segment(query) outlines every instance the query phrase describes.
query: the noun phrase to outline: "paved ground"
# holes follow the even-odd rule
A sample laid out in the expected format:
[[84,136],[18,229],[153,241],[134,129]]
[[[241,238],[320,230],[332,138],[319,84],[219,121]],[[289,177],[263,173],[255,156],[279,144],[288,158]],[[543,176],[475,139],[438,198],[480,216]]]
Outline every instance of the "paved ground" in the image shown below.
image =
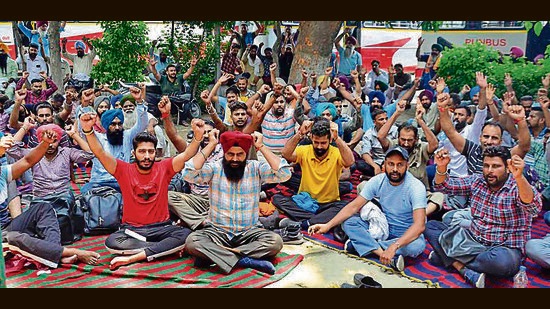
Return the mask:
[[[381,267],[367,263],[339,252],[324,247],[308,241],[300,245],[284,245],[283,252],[290,254],[300,254],[304,256],[304,259],[291,273],[281,280],[267,287],[272,288],[338,288],[343,282],[353,283],[353,277],[355,273],[360,273],[371,276],[377,281],[381,283],[384,288],[427,288],[426,284],[413,282],[408,279],[392,273],[384,271]],[[178,124],[176,127],[181,136],[186,137],[191,127],[184,127]]]

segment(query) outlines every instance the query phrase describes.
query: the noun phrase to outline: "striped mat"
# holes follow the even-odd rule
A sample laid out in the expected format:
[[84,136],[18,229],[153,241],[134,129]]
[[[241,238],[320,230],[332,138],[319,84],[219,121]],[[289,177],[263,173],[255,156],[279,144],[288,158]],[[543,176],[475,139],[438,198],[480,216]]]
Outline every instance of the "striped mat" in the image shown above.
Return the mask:
[[109,268],[109,262],[114,256],[109,253],[104,245],[104,241],[107,236],[87,237],[71,246],[78,248],[96,251],[102,256],[97,267],[81,263],[73,265],[62,265],[56,269],[52,269],[50,274],[42,274],[38,275],[36,270],[29,269],[19,273],[8,275],[6,285],[10,288],[142,288],[183,288],[187,287],[214,288],[260,288],[273,283],[283,278],[303,260],[303,255],[289,255],[281,252],[272,260],[277,270],[273,276],[250,269],[237,268],[227,275],[221,274],[215,266],[207,270],[193,267],[193,258],[188,256],[180,258],[175,254],[150,262],[136,263],[121,267],[113,272]]
[[[427,244],[426,248],[422,254],[415,259],[411,258],[405,258],[405,263],[406,267],[404,271],[401,275],[415,282],[422,282],[434,287],[453,288],[471,288],[457,272],[450,272],[443,268],[431,265],[428,261],[428,256],[432,249],[431,245]],[[369,263],[374,264],[391,271],[388,267],[380,263],[377,257],[365,257],[361,258],[350,254],[343,250],[343,244],[335,240],[331,232],[323,235],[309,235],[304,232],[304,237],[318,244],[346,254]],[[530,288],[550,288],[550,271],[544,270],[529,259],[526,259],[523,264],[526,265]],[[542,238],[548,233],[550,233],[550,227],[546,225],[542,217],[543,212],[533,221],[532,238]],[[486,288],[510,288],[514,285],[512,278],[499,278],[487,276],[486,283]]]

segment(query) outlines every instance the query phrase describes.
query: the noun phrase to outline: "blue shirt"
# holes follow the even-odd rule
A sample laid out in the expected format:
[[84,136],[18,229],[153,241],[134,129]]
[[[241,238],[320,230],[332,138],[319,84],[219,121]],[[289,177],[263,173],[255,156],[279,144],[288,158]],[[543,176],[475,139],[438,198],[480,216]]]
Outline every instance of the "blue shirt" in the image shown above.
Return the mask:
[[[137,119],[136,124],[131,129],[123,131],[123,145],[113,145],[108,142],[106,134],[102,133],[95,133],[104,150],[112,156],[125,162],[130,162],[131,152],[133,149],[133,145],[132,141],[137,134],[146,130],[148,122],[146,103],[136,105]],[[104,167],[98,159],[95,156],[92,160],[93,164],[91,172],[90,181],[97,183],[98,182],[116,181],[114,177],[106,171]]]
[[2,165],[0,168],[0,225],[3,229],[9,222],[10,224],[11,219],[8,208],[8,182],[11,181],[12,176],[11,175],[11,165]]
[[[23,23],[18,23],[18,28],[29,38],[30,42],[30,43],[34,43],[38,45],[40,45],[38,39],[40,38],[40,34],[38,33],[33,34],[31,29],[27,28]],[[42,39],[43,46],[44,48],[45,56],[49,56],[50,51],[49,50],[49,44],[50,46],[48,35],[46,33]],[[63,32],[65,28],[61,27],[58,32]],[[39,51],[41,53],[40,48]]]
[[[365,132],[374,127],[374,124],[370,110],[370,104],[362,104],[361,109],[361,113],[363,120],[363,129]],[[386,111],[388,119],[395,113],[396,108],[396,104],[392,104],[385,106],[383,109]]]
[[362,65],[362,61],[361,56],[357,51],[353,50],[350,56],[351,57],[345,57],[345,50],[342,46],[338,48],[339,58],[338,69],[339,73],[347,75],[350,75],[351,70],[356,70],[357,66],[361,66]]
[[402,236],[405,232],[413,223],[413,210],[426,208],[427,202],[426,189],[422,182],[407,171],[403,182],[397,186],[390,184],[389,180],[385,173],[379,174],[368,181],[360,193],[361,196],[368,200],[372,200],[373,198],[377,197],[381,205],[382,211],[386,216],[389,227],[389,239]]

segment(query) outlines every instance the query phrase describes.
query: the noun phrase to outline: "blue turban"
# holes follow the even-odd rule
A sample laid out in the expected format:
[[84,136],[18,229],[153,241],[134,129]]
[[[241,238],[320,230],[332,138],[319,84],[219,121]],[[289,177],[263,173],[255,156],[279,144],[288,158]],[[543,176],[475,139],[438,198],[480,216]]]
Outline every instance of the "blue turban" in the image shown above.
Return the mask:
[[80,48],[82,48],[83,50],[87,49],[85,47],[85,44],[81,41],[77,41],[75,44],[75,49]]
[[104,112],[101,117],[101,123],[103,127],[103,128],[107,129],[115,118],[119,118],[122,123],[124,123],[124,115],[122,110],[120,109],[111,109]]
[[480,87],[478,86],[474,86],[476,87],[471,88],[470,93],[470,98],[474,98],[472,97],[480,92]]
[[385,103],[386,98],[383,92],[379,91],[372,91],[368,93],[369,101],[370,103],[374,98],[378,98],[382,105],[386,104]]
[[334,120],[337,116],[337,112],[336,108],[333,103],[319,103],[316,107],[316,108],[315,112],[316,116],[322,116],[323,111],[327,110],[328,109]]
[[117,94],[119,95],[112,96],[110,100],[110,103],[113,108],[114,108],[117,101],[122,101],[122,99],[124,95],[122,94]]

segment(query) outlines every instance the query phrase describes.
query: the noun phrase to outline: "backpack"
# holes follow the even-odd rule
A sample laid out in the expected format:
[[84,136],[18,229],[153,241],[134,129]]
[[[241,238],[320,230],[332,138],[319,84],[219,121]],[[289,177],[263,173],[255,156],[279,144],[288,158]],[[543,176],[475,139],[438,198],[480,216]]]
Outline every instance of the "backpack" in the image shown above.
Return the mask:
[[103,186],[92,189],[76,198],[77,216],[82,216],[84,222],[83,227],[84,234],[89,235],[94,235],[109,234],[118,230],[122,220],[122,196],[120,192],[108,186]]

